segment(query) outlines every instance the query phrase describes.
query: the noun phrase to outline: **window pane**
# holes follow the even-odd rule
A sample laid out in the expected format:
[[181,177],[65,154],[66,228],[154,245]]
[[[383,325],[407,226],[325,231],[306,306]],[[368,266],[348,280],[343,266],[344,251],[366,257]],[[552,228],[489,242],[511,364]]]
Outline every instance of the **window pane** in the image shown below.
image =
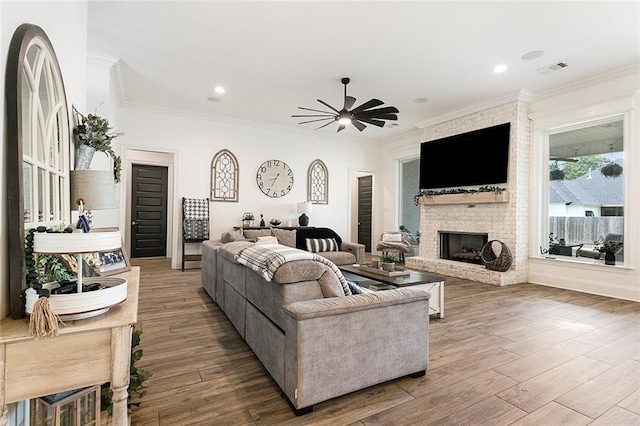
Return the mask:
[[[602,247],[605,240],[616,239],[623,242],[624,182],[624,163],[623,122],[620,118],[550,135],[549,140],[549,253],[561,256],[573,256],[581,260],[603,257],[598,249]],[[623,250],[616,254],[616,261],[623,262]]]

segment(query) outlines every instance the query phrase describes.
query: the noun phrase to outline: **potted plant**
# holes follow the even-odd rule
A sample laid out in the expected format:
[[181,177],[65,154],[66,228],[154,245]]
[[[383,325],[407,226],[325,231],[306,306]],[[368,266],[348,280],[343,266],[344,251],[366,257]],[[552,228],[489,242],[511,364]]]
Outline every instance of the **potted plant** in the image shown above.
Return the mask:
[[605,254],[605,264],[610,265],[615,265],[615,256],[620,250],[623,246],[623,243],[621,242],[610,240],[596,240],[596,246],[594,250]]
[[242,217],[242,226],[245,227],[252,227],[254,224],[255,215],[251,212],[245,212]]
[[391,254],[383,254],[380,258],[381,262],[381,266],[384,271],[390,272],[394,270],[395,268],[395,263],[396,259],[395,255]]
[[103,152],[108,156],[112,158],[114,163],[114,176],[115,182],[119,182],[121,178],[121,172],[122,166],[121,157],[115,154],[111,145],[111,141],[115,138],[124,134],[120,132],[113,132],[107,119],[94,114],[83,115],[73,108],[74,112],[77,114],[79,123],[74,127],[73,132],[76,144],[77,152],[75,166],[76,170],[88,169],[93,155],[96,151]]

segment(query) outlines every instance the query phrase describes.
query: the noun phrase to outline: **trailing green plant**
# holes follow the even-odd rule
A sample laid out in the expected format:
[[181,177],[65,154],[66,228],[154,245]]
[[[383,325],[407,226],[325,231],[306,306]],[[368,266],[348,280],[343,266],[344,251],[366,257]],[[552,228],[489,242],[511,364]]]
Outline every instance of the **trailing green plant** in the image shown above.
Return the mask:
[[79,112],[73,106],[73,110],[78,114],[81,122],[74,127],[73,132],[75,139],[77,145],[86,145],[95,149],[96,151],[103,152],[113,159],[114,165],[114,178],[116,182],[120,182],[122,167],[122,159],[113,150],[111,143],[114,138],[124,134],[121,132],[113,132],[108,120],[95,114],[89,114],[85,116]]
[[41,254],[37,256],[36,269],[41,283],[65,281],[71,280],[74,278],[70,273],[57,255]]
[[418,194],[414,195],[414,204],[419,205],[420,197],[425,196],[450,195],[448,194],[464,194],[473,193],[488,192],[499,193],[504,191],[507,189],[502,187],[488,186],[482,186],[477,189],[473,189],[457,188],[437,190],[425,189],[420,189]]
[[392,254],[385,254],[381,255],[380,259],[382,263],[395,263],[396,261],[396,256]]
[[[146,392],[146,388],[144,382],[154,374],[136,365],[143,355],[143,350],[139,347],[141,338],[142,330],[134,328],[132,332],[130,371],[130,380],[128,388],[128,397],[127,408],[130,413],[133,406],[139,407],[141,403],[140,401],[133,402],[134,399],[139,399],[145,396]],[[112,392],[110,388],[110,383],[104,383],[101,388],[101,410],[106,410],[111,417],[113,411]]]

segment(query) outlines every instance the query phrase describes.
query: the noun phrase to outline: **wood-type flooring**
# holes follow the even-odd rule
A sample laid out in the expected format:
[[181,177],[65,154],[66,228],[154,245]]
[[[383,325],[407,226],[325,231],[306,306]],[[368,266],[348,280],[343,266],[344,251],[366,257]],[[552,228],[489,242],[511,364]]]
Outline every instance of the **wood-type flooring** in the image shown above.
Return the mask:
[[528,284],[499,287],[448,277],[445,287],[446,318],[432,318],[430,325],[430,362],[426,376],[417,379],[404,377],[315,405],[314,413],[296,418],[276,385],[218,307],[201,288],[201,269],[170,270],[170,259],[133,259],[132,264],[141,266],[139,318],[144,355],[139,365],[153,373],[139,408],[134,408],[132,419],[134,425],[548,425],[640,425],[640,303]]

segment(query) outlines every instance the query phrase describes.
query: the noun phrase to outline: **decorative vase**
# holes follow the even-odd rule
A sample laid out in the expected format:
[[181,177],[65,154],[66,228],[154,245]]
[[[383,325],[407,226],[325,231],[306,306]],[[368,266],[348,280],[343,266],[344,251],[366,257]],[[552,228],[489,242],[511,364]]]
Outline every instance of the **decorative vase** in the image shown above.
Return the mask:
[[395,269],[395,263],[382,263],[381,266],[384,271],[391,272]]
[[85,170],[89,169],[92,159],[95,153],[95,148],[87,145],[79,145],[77,150],[75,162],[75,170]]
[[615,254],[614,252],[605,252],[605,264],[608,265],[616,265]]
[[253,227],[254,225],[254,220],[243,220],[242,223],[244,228],[249,227]]

